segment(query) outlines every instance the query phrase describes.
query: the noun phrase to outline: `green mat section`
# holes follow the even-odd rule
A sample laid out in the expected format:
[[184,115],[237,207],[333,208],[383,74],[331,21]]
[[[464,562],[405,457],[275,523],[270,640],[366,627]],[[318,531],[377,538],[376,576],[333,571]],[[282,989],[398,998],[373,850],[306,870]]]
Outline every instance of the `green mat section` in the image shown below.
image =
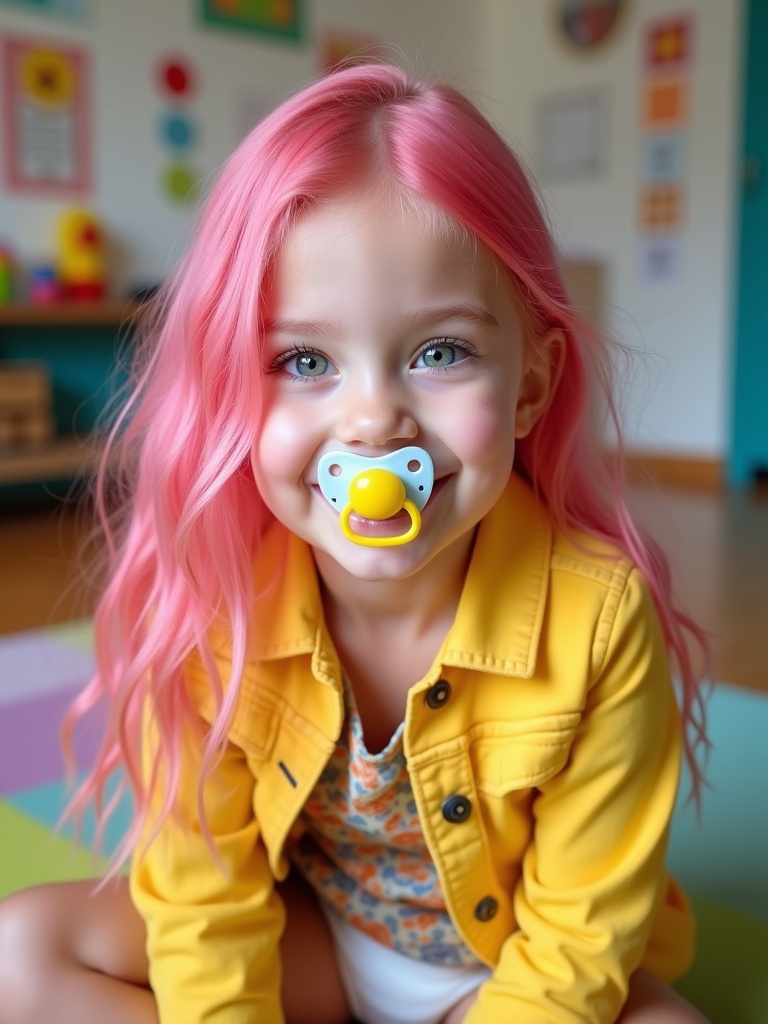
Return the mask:
[[86,850],[76,850],[71,842],[29,818],[4,802],[0,802],[0,834],[3,838],[0,848],[0,898],[18,889],[41,883],[85,879],[93,877],[104,870],[105,862],[95,858]]
[[694,896],[693,901],[698,925],[698,946],[696,962],[690,972],[675,985],[676,989],[708,1016],[712,1024],[768,1024],[768,923]]
[[[717,688],[709,706],[713,750],[709,767],[710,786],[704,791],[700,819],[684,798],[689,786],[685,780],[674,816],[668,861],[671,870],[690,894],[698,920],[698,949],[695,965],[676,987],[715,1024],[768,1024],[768,803],[762,793],[763,780],[768,776],[768,699],[763,695],[724,686]],[[105,860],[93,858],[88,850],[93,828],[84,829],[84,849],[76,850],[69,838],[52,830],[66,799],[62,780],[55,780],[13,793],[0,802],[0,897],[33,884],[97,877],[104,871]],[[90,623],[74,623],[48,633],[66,648],[88,650],[92,641]],[[44,688],[41,703],[51,697]],[[34,756],[34,743],[29,744],[29,757]],[[107,848],[113,847],[117,837],[112,836]]]
[[[768,924],[740,912],[694,896],[693,900],[698,922],[698,954],[694,968],[675,987],[705,1013],[713,1024],[768,1024]],[[0,898],[19,888],[41,883],[91,878],[103,871],[104,861],[94,859],[87,850],[76,851],[70,841],[53,833],[6,803],[0,802]]]

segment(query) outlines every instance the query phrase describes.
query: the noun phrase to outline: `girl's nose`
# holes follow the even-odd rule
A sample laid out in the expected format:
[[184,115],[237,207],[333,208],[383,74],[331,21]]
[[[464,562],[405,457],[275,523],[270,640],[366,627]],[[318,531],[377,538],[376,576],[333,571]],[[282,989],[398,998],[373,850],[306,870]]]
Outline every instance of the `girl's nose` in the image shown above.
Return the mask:
[[336,430],[338,440],[348,445],[356,442],[374,445],[385,445],[395,440],[416,438],[419,426],[402,396],[398,395],[395,389],[383,388],[361,388],[350,392],[341,400]]

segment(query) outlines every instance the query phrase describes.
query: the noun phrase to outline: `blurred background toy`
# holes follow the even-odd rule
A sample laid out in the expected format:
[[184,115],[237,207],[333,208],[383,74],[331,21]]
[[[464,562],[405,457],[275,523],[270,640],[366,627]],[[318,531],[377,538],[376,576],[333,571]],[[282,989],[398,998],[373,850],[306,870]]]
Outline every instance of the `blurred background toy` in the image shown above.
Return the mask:
[[51,264],[38,264],[30,268],[28,279],[28,297],[30,302],[36,305],[51,305],[61,300],[61,290],[55,269]]
[[83,301],[97,301],[104,298],[106,290],[106,262],[105,243],[101,225],[94,214],[84,209],[72,209],[64,212],[58,221],[58,275],[62,298]]
[[13,299],[13,261],[11,251],[7,246],[0,244],[0,305],[4,305],[10,303]]

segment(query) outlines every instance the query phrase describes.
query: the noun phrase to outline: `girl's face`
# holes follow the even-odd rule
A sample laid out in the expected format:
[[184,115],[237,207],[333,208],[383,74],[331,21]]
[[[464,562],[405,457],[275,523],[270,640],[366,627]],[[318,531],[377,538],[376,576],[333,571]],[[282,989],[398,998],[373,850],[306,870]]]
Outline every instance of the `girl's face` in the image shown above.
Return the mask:
[[[332,200],[303,215],[289,234],[275,268],[264,343],[264,410],[251,461],[259,491],[275,517],[315,548],[319,563],[328,557],[359,580],[403,580],[423,570],[448,546],[471,542],[473,530],[498,499],[512,471],[516,439],[529,431],[541,400],[539,384],[522,385],[530,377],[523,326],[512,287],[484,247],[445,236],[446,232],[426,227],[427,220],[392,203],[362,198]],[[421,533],[406,545],[380,548],[361,546],[345,538],[339,526],[339,512],[325,500],[318,487],[317,462],[325,452],[344,450],[366,456],[380,456],[410,445],[420,446],[433,457],[436,484],[422,515]]]

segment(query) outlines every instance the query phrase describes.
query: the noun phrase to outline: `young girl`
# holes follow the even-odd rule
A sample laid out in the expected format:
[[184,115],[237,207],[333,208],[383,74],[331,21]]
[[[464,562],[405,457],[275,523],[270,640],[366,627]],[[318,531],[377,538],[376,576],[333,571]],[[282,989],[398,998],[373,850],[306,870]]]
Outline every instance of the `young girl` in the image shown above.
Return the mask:
[[[666,562],[633,525],[621,492],[620,463],[603,460],[595,406],[611,409],[604,343],[582,324],[567,298],[542,212],[514,156],[473,106],[449,87],[415,82],[393,67],[369,66],[339,72],[298,93],[258,126],[233,155],[211,197],[194,245],[170,285],[137,366],[137,384],[113,439],[130,492],[116,496],[131,511],[111,537],[112,576],[96,615],[97,674],[78,710],[104,699],[110,710],[107,738],[84,796],[101,797],[109,773],[123,765],[135,797],[135,824],[119,855],[134,851],[130,876],[99,888],[77,883],[18,894],[1,908],[0,1021],[194,1024],[340,1024],[352,1017],[367,1024],[589,1024],[702,1021],[667,985],[691,963],[693,927],[686,899],[663,867],[682,749],[692,759],[704,728],[685,632],[698,633],[670,603]],[[681,678],[682,728],[667,661]]]

